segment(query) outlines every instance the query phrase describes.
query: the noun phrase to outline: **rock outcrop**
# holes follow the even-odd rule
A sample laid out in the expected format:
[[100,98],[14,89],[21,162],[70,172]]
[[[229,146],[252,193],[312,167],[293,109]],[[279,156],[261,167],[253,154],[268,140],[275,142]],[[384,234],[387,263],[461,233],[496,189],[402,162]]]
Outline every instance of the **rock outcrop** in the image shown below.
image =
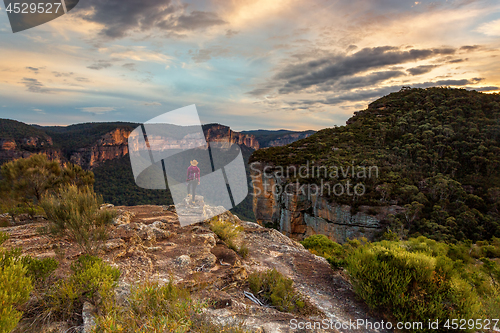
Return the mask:
[[122,128],[118,128],[103,135],[96,143],[89,147],[80,148],[69,156],[69,160],[71,163],[79,165],[86,169],[91,169],[106,161],[120,158],[128,154],[128,138],[131,132],[130,130]]
[[[121,213],[118,219],[122,222],[111,227],[110,238],[105,244],[100,255],[104,260],[121,271],[119,285],[115,292],[117,303],[124,304],[132,286],[143,281],[157,281],[162,284],[171,280],[191,290],[193,298],[212,305],[203,310],[207,320],[222,324],[242,324],[242,328],[251,332],[297,332],[291,324],[293,320],[300,322],[327,322],[348,324],[361,318],[374,322],[382,320],[369,311],[368,307],[356,297],[344,271],[333,271],[325,259],[312,254],[299,243],[272,229],[268,229],[253,223],[241,221],[228,211],[217,217],[227,222],[239,224],[242,230],[235,243],[248,245],[248,255],[244,258],[230,248],[212,231],[206,221],[181,228],[175,213],[160,206],[137,206],[132,207],[115,207]],[[294,286],[314,311],[307,315],[303,315],[281,312],[271,307],[259,306],[246,298],[244,292],[249,292],[247,280],[250,273],[274,268],[294,281]],[[46,222],[0,228],[11,236],[4,246],[8,248],[21,247],[24,253],[41,258],[54,256],[60,263],[55,273],[56,278],[66,278],[71,264],[81,253],[77,245],[69,239],[40,236],[38,229],[47,226]],[[92,306],[88,303],[82,311],[83,317],[80,329],[92,328]],[[69,328],[62,323],[52,323],[53,332],[63,332]],[[315,329],[310,332],[340,332],[334,329]],[[20,325],[26,325],[24,332],[31,332],[27,320]],[[374,332],[377,330],[367,330],[360,328],[358,332]],[[36,332],[45,331],[43,327],[36,327]]]
[[[34,153],[39,153],[46,154],[49,158],[80,165],[85,169],[92,169],[107,161],[117,159],[127,155],[129,151],[128,142],[128,138],[131,132],[131,127],[118,127],[100,136],[93,144],[80,147],[72,147],[68,149],[55,148],[61,146],[61,142],[54,146],[53,139],[48,135],[33,137],[20,138],[15,140],[8,138],[2,138],[2,133],[0,133],[0,163],[7,162],[15,159],[28,157]],[[205,134],[206,140],[210,142],[225,142],[229,141],[239,145],[244,145],[254,150],[259,149],[259,143],[253,135],[240,133],[232,131],[229,127],[217,124],[211,124],[203,126]],[[168,146],[170,142],[163,142],[162,146]],[[177,147],[178,142],[173,143]]]
[[207,141],[212,142],[227,142],[229,137],[230,142],[240,145],[244,145],[255,150],[259,149],[260,146],[254,135],[246,134],[241,133],[232,131],[228,126],[217,124],[211,124],[203,126],[204,131]]
[[253,195],[253,209],[258,223],[264,226],[269,224],[279,228],[281,232],[292,238],[300,240],[315,234],[324,234],[336,242],[343,243],[350,239],[365,237],[371,241],[382,229],[382,221],[390,214],[396,214],[403,211],[400,206],[376,207],[361,206],[358,212],[353,213],[350,206],[337,204],[318,194],[310,193],[294,186],[285,186],[288,180],[280,177],[275,173],[264,171],[265,164],[254,163],[251,169],[252,186],[254,191]]

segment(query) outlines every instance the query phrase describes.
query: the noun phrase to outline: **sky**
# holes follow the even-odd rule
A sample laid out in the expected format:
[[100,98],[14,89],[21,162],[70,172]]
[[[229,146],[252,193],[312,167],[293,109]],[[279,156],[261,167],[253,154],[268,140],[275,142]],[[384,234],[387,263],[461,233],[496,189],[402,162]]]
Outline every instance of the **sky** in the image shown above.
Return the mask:
[[152,0],[80,0],[79,4],[67,14],[43,25],[13,34],[2,2],[0,13],[0,117],[44,125],[64,125],[86,122],[121,121],[144,122],[163,113],[195,103],[202,123],[221,123],[235,130],[270,129],[316,130],[345,124],[355,111],[365,109],[369,103],[404,86],[418,87],[449,86],[491,93],[500,92],[500,0],[440,0],[436,1],[374,0],[209,0],[202,1]]

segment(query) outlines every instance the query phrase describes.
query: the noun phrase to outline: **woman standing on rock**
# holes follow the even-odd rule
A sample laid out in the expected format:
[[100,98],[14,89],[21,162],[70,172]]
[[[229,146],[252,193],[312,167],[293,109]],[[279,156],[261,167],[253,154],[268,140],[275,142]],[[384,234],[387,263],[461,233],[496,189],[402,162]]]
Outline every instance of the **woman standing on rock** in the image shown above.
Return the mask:
[[200,183],[200,169],[197,167],[198,163],[196,160],[192,160],[191,162],[190,160],[190,165],[187,170],[187,177],[186,181],[188,182],[187,193],[188,191],[188,198],[190,193],[192,194],[191,201],[192,205],[193,204],[195,203],[196,193],[196,188]]

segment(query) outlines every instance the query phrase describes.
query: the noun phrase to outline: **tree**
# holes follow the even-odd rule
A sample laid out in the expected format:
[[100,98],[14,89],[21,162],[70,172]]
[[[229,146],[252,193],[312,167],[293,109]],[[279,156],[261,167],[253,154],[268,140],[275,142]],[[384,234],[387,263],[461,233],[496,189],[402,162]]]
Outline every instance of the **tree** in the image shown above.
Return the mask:
[[81,187],[94,184],[94,176],[92,172],[83,170],[81,167],[70,164],[62,168],[58,161],[49,160],[46,155],[40,154],[34,154],[28,158],[15,160],[3,165],[0,170],[1,183],[1,188],[16,200],[26,202],[33,202],[38,203],[44,194],[49,190],[54,190],[65,184],[73,184]]
[[67,234],[72,237],[84,252],[88,254],[95,254],[99,249],[99,247],[106,238],[108,227],[117,213],[112,210],[101,210],[100,207],[103,202],[102,197],[96,194],[91,187],[85,187],[79,188],[75,185],[62,187],[58,193],[44,196],[41,205],[45,212],[49,220],[53,222],[53,228],[54,233]]

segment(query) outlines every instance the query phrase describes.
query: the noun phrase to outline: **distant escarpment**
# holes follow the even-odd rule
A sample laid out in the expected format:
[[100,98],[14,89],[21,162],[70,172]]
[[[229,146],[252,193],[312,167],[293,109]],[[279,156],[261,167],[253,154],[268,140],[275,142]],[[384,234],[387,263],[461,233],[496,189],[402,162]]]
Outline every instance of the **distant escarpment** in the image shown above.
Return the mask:
[[276,130],[255,130],[253,131],[243,131],[242,134],[253,135],[257,139],[260,145],[260,148],[273,147],[282,146],[290,144],[297,141],[308,137],[314,134],[316,132],[311,130],[305,131]]
[[[132,130],[140,125],[132,123],[97,123],[81,124],[64,127],[51,127],[31,126],[17,121],[1,119],[0,124],[0,162],[6,162],[18,158],[27,157],[34,153],[43,153],[54,159],[58,159],[62,162],[70,162],[81,166],[86,169],[92,169],[103,164],[104,162],[121,158],[128,154],[128,138]],[[234,132],[229,127],[218,124],[211,124],[203,126],[207,142],[228,141],[255,150],[259,148],[259,144],[253,135]]]
[[230,127],[218,124],[210,124],[202,126],[207,140],[207,141],[212,142],[218,142],[222,141],[227,142],[228,140],[233,143],[240,145],[244,145],[255,150],[259,149],[260,146],[259,143],[254,135],[237,132],[231,130]]
[[[341,242],[348,238],[371,237],[387,232],[390,237],[402,237],[423,235],[434,239],[453,242],[468,239],[475,241],[500,236],[500,110],[500,95],[480,93],[463,89],[440,88],[414,89],[405,88],[400,91],[376,100],[365,110],[357,112],[344,126],[322,130],[307,138],[283,147],[272,147],[255,151],[249,162],[260,162],[251,170],[254,177],[254,196],[253,205],[257,220],[262,224],[270,223],[287,234],[300,238],[315,233],[321,233]],[[278,190],[266,190],[262,184],[268,184]]]

